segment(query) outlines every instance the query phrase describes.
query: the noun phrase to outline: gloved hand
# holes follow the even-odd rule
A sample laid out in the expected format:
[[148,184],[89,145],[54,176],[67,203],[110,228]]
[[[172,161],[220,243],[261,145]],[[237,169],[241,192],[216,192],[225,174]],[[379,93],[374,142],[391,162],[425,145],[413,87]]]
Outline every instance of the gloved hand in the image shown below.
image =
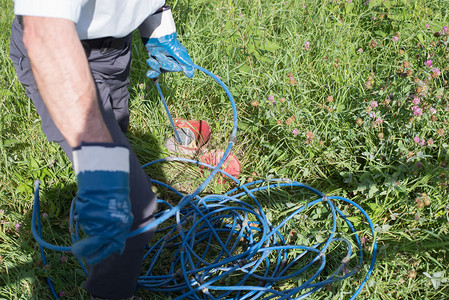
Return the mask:
[[149,58],[147,63],[151,69],[147,73],[147,77],[152,78],[157,78],[163,71],[174,72],[183,71],[187,77],[192,78],[194,74],[194,70],[193,63],[184,46],[178,41],[176,29],[170,7],[164,6],[161,10],[147,18],[139,28],[139,31],[143,42],[149,54]]
[[84,258],[87,263],[93,265],[100,262],[113,253],[121,254],[124,250],[127,236],[133,221],[129,197],[129,150],[125,147],[112,144],[83,144],[73,150],[73,162],[75,173],[77,177],[77,196],[75,202],[75,219],[88,236],[72,245],[72,251],[75,256]]

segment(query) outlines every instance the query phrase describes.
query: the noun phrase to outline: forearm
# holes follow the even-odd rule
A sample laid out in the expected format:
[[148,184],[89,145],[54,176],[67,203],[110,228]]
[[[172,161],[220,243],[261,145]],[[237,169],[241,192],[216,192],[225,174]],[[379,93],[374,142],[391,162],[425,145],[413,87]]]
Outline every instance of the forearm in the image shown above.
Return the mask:
[[55,124],[71,147],[79,146],[81,142],[112,142],[112,138],[104,122],[98,105],[95,86],[84,50],[79,39],[73,22],[64,19],[35,17],[24,17],[24,43],[27,49],[34,77],[43,100]]

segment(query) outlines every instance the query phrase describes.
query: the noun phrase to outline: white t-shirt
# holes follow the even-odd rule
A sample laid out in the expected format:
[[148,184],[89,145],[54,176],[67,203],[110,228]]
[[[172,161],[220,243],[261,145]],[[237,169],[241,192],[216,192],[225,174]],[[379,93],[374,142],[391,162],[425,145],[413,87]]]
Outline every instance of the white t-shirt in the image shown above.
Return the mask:
[[29,16],[53,17],[67,19],[75,22],[80,39],[91,39],[105,37],[122,37],[127,35],[137,28],[145,19],[165,4],[165,0],[14,0],[15,4],[14,11],[16,15]]

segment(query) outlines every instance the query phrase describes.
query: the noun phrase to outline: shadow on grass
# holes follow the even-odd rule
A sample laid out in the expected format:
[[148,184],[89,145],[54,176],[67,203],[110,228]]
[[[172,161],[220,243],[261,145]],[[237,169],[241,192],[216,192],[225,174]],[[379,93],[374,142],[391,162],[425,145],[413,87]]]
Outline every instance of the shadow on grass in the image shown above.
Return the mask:
[[[82,271],[75,258],[67,253],[44,249],[45,258],[41,256],[39,245],[32,235],[32,211],[31,209],[24,215],[20,230],[6,232],[9,242],[2,246],[11,248],[10,255],[2,257],[4,269],[0,278],[0,295],[9,295],[11,300],[26,297],[30,299],[49,299],[53,298],[47,281],[47,277],[51,278],[57,295],[62,291],[66,294],[72,295],[77,299],[87,299],[87,295],[80,288],[83,279],[80,275]],[[69,222],[70,204],[76,192],[75,182],[60,182],[48,187],[42,185],[40,191],[40,227],[43,240],[54,245],[63,246],[71,245]],[[44,266],[44,259],[48,266]]]
[[[7,289],[12,293],[13,298],[28,295],[38,295],[36,299],[53,299],[46,277],[51,278],[57,294],[64,290],[65,298],[72,299],[88,299],[86,292],[81,288],[86,277],[76,258],[70,253],[66,253],[45,249],[47,263],[51,266],[44,267],[38,245],[31,233],[32,213],[30,209],[23,219],[25,220],[19,235],[11,231],[11,237],[17,240],[16,255],[24,259],[10,259],[7,270],[2,274],[0,282],[5,288],[0,288],[0,295]],[[43,240],[54,245],[63,246],[68,246],[72,244],[70,233],[70,215],[71,203],[76,194],[76,182],[64,179],[54,180],[43,182],[40,188],[40,212]],[[137,149],[136,154],[142,162],[150,161],[158,157],[161,151],[158,147],[155,137],[150,134],[144,134],[134,131],[133,134],[146,141],[152,147],[143,152]],[[158,174],[158,180],[164,181],[164,175],[159,166],[155,164],[148,173]],[[29,291],[22,289],[24,283],[29,287]],[[129,136],[131,142],[136,136]],[[150,243],[156,242],[153,239]],[[3,260],[8,260],[5,256]]]
[[[52,295],[46,280],[47,276],[52,279],[55,289],[55,294],[63,293],[68,296],[67,299],[91,299],[79,286],[79,282],[76,286],[77,282],[72,280],[80,277],[77,271],[68,262],[63,266],[60,265],[47,268],[42,267],[42,261],[36,257],[31,261],[19,263],[11,267],[7,268],[7,272],[0,277],[0,296],[5,297],[1,299],[26,299],[34,300],[43,299],[50,299],[54,298]],[[16,293],[20,290],[20,294]]]
[[[448,295],[449,291],[449,286],[446,284],[435,286],[435,280],[445,282],[447,275],[447,267],[449,264],[449,258],[447,254],[447,249],[449,245],[449,238],[445,235],[440,237],[435,234],[430,234],[431,229],[422,228],[415,231],[414,235],[408,239],[400,238],[393,240],[390,234],[388,238],[381,240],[378,244],[378,254],[375,268],[381,270],[390,269],[392,265],[402,265],[403,267],[392,270],[397,281],[410,281],[420,280],[419,286],[409,291],[416,295],[418,289],[423,289],[426,294],[429,290],[438,289],[440,294]],[[410,240],[415,237],[416,241]],[[384,284],[391,284],[389,281]],[[427,235],[421,239],[422,235]]]

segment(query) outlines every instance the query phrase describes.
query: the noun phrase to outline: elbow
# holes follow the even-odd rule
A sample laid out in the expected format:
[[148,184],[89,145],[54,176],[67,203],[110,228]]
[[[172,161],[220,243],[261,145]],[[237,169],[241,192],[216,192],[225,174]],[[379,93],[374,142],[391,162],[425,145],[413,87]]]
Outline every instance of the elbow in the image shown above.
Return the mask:
[[35,17],[30,17],[24,16],[23,21],[24,26],[23,37],[23,42],[28,52],[28,56],[32,56],[34,52],[34,50],[40,43],[41,45],[44,38],[44,30],[39,24],[36,20],[30,20],[30,18],[34,18]]

